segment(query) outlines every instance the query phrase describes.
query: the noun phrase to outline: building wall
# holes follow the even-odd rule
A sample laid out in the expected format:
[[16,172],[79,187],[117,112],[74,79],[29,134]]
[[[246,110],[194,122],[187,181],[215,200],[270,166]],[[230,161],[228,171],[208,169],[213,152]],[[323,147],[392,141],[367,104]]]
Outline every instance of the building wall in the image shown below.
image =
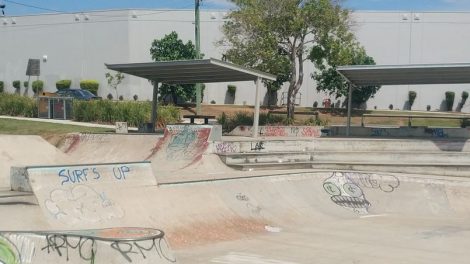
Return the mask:
[[[429,12],[416,13],[404,12],[361,12],[354,15],[355,24],[353,28],[357,37],[364,46],[369,54],[376,60],[377,64],[422,64],[470,62],[470,50],[468,46],[470,39],[470,13],[456,12],[441,12],[437,13]],[[456,85],[439,85],[383,86],[376,96],[367,103],[368,108],[386,109],[391,103],[395,108],[404,109],[408,96],[408,91],[417,91],[417,97],[412,109],[419,110],[426,110],[426,106],[430,105],[432,109],[445,109],[443,103],[445,91],[454,91],[456,95],[454,105],[454,109],[461,98],[461,93],[465,90],[470,92],[470,84]],[[462,111],[470,112],[470,105],[466,105]]]
[[[28,59],[33,58],[41,59],[41,78],[45,83],[45,91],[55,92],[55,82],[61,79],[72,79],[72,87],[79,87],[80,79],[96,79],[100,81],[101,86],[105,85],[104,70],[104,62],[120,62],[128,60],[128,24],[126,20],[115,21],[105,12],[97,12],[89,16],[87,22],[84,15],[77,15],[78,22],[74,14],[52,15],[39,15],[19,17],[14,18],[17,24],[11,24],[11,18],[5,18],[9,24],[0,24],[0,48],[1,52],[0,69],[0,80],[4,81],[8,92],[13,92],[12,81],[17,80],[25,81],[29,78],[25,75]],[[43,61],[43,55],[47,56],[47,61]],[[118,14],[127,13],[127,11],[119,11]],[[37,77],[32,77],[33,81]]]
[[[97,79],[100,83],[99,94],[104,97],[109,93],[116,94],[107,85],[104,75],[107,71],[103,63],[123,63],[152,61],[149,51],[152,40],[161,38],[172,31],[176,31],[184,41],[194,40],[194,14],[192,10],[118,10],[114,11],[89,12],[82,14],[56,14],[15,17],[16,24],[12,24],[12,18],[0,19],[0,79],[5,82],[7,91],[13,92],[12,80],[28,80],[25,74],[28,58],[41,58],[47,54],[47,62],[41,62],[42,79],[46,84],[46,91],[55,91],[55,81],[62,79],[73,79],[72,86],[77,88],[81,79]],[[470,13],[425,12],[421,13],[399,12],[354,12],[353,17],[354,22],[352,29],[369,54],[380,64],[437,63],[470,62],[470,51],[467,46],[470,39]],[[390,104],[399,109],[403,109],[407,100],[408,91],[413,90],[418,94],[413,109],[424,111],[429,104],[434,110],[441,107],[445,91],[451,90],[456,92],[455,107],[463,90],[470,91],[470,85],[421,85],[419,86],[384,86],[375,97],[366,104],[368,108],[387,109]],[[225,11],[201,11],[201,46],[206,58],[220,58],[225,48],[216,43],[224,38],[221,29],[225,19]],[[140,78],[128,76],[119,87],[119,94],[130,100],[135,93],[142,99],[151,99],[151,86],[148,81]],[[313,71],[313,63],[305,62],[306,74],[301,92],[301,106],[311,106],[315,100],[320,103],[328,96],[323,93],[317,93],[314,82],[310,76]],[[204,102],[208,103],[213,100],[217,103],[225,103],[228,83],[206,84]],[[254,104],[254,84],[250,82],[235,83],[237,88],[235,104]],[[279,102],[287,89],[286,84],[279,93]],[[470,107],[464,107],[463,111],[470,112]],[[263,87],[262,96],[267,92]]]

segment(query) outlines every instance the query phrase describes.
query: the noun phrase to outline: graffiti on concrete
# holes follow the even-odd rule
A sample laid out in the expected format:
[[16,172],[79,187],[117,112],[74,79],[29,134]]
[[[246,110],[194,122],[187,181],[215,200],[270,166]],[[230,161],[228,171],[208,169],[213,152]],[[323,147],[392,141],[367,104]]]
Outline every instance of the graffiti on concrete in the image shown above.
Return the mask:
[[235,153],[239,152],[239,147],[237,144],[230,142],[221,142],[215,144],[215,153]]
[[258,141],[260,142],[251,142],[251,150],[254,151],[260,151],[265,149],[264,144],[266,144],[262,141]]
[[300,131],[300,135],[303,137],[321,137],[322,133],[321,134],[321,129],[320,129],[317,127],[302,127]]
[[97,245],[95,239],[87,237],[78,237],[78,242],[76,237],[68,237],[67,235],[57,234],[47,234],[46,237],[46,245],[40,249],[43,251],[46,251],[48,254],[55,253],[60,257],[65,257],[66,261],[70,261],[70,254],[75,253],[74,251],[76,251],[81,260],[87,261],[94,262],[97,251]]
[[[99,168],[92,166],[93,167],[69,168],[64,168],[59,170],[58,175],[61,180],[61,185],[80,183],[91,181],[96,181],[102,179],[102,173]],[[116,165],[111,167],[113,179],[120,181],[125,180],[131,171],[130,165]],[[109,169],[108,167],[104,167],[100,169]]]
[[378,189],[384,192],[388,193],[392,192],[399,187],[400,183],[399,179],[392,175],[384,175],[360,173],[334,172],[331,177],[327,178],[323,183],[324,190],[329,194],[332,201],[336,204],[344,208],[346,208],[362,215],[368,213],[368,208],[372,205],[367,199],[363,190],[363,188]]
[[26,232],[0,232],[0,264],[57,263],[69,262],[77,263],[175,263],[176,261],[161,230],[148,228],[109,228],[107,229],[67,231],[48,231]]
[[[263,136],[270,137],[321,137],[321,129],[324,127],[310,126],[260,126],[259,129],[258,134]],[[251,136],[252,132],[252,126],[237,126],[234,130],[230,132],[230,135],[237,136]]]
[[252,202],[250,202],[250,198],[244,194],[240,193],[239,193],[235,196],[238,201],[243,202],[244,202],[247,209],[249,209],[250,212],[254,214],[260,214],[262,210],[262,209],[260,206],[256,205]]
[[275,137],[287,137],[288,133],[288,132],[285,127],[270,126],[266,126],[264,127],[260,127],[260,131],[259,134],[264,136]]
[[102,143],[106,141],[106,136],[107,135],[103,134],[79,133],[81,134],[69,134],[66,136],[64,145],[65,147],[64,152],[66,153],[70,153],[76,150],[82,141],[83,142]]
[[134,262],[136,258],[143,259],[147,259],[149,254],[155,254],[168,262],[174,263],[176,260],[170,252],[168,243],[165,239],[161,238],[154,238],[150,240],[127,242],[129,241],[114,241],[111,245],[111,247],[121,254],[122,257],[126,259],[129,263]]
[[120,218],[124,216],[124,212],[122,208],[111,200],[107,198],[104,192],[100,193],[96,192],[92,187],[83,185],[77,185],[70,189],[55,189],[50,192],[50,197],[45,201],[44,206],[51,215],[56,219],[69,224],[81,222],[98,222],[115,218]]
[[15,245],[5,236],[0,235],[0,263],[5,264],[15,264],[20,263],[20,255]]
[[152,150],[150,155],[147,158],[147,160],[153,157],[153,156],[162,154],[166,160],[177,161],[183,161],[183,168],[194,164],[202,159],[202,155],[207,149],[209,145],[208,139],[210,135],[211,129],[207,127],[192,126],[184,125],[178,126],[167,126],[163,137]]
[[447,138],[449,137],[447,133],[446,134],[443,128],[425,128],[425,133],[430,135],[435,138]]
[[384,128],[371,128],[371,136],[374,137],[379,137],[390,136],[390,132],[386,129]]

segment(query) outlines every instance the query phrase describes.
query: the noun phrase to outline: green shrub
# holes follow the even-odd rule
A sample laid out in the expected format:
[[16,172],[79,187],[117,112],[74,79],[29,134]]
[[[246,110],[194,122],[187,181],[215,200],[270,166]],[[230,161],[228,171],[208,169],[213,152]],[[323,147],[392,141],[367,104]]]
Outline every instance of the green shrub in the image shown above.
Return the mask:
[[72,81],[70,80],[60,80],[56,82],[56,86],[57,90],[69,89],[71,86]]
[[3,93],[4,91],[4,82],[2,81],[0,81],[0,93]]
[[0,97],[0,115],[18,116],[31,117],[37,117],[37,109],[38,111],[37,101],[33,98],[21,96],[17,94],[5,94]]
[[113,98],[113,96],[110,92],[107,96],[107,97],[108,100],[112,100]]
[[[249,126],[253,125],[253,114],[246,112],[236,112],[233,116],[229,117],[224,113],[216,119],[221,126],[224,132],[228,132],[232,131],[235,127],[240,126]],[[292,121],[288,119],[285,115],[280,115],[265,113],[260,113],[259,120],[259,125],[287,125],[292,124]]]
[[12,82],[13,87],[16,89],[20,89],[21,87],[21,82],[18,80],[16,80]]
[[237,87],[234,85],[228,85],[227,88],[227,92],[233,97],[235,96]]
[[453,106],[455,97],[455,93],[451,91],[447,91],[446,93],[445,91],[445,98],[447,109],[447,111],[452,111]]
[[469,93],[465,91],[463,91],[461,96],[463,100],[464,98],[465,100],[469,97]]
[[409,91],[408,95],[408,99],[410,110],[411,110],[412,105],[413,105],[417,95],[418,94],[414,91]]
[[[151,102],[136,102],[132,101],[118,102],[106,100],[82,101],[76,100],[73,104],[74,120],[78,121],[87,122],[113,123],[116,122],[127,122],[129,126],[133,126],[137,127],[146,122],[150,122],[151,116]],[[180,112],[179,108],[172,106],[160,106],[158,109],[157,118],[158,118],[157,122],[160,126],[164,126],[164,125],[178,122],[180,118]]]
[[97,95],[97,92],[99,88],[99,82],[95,80],[82,80],[80,83],[80,88],[89,91],[95,95]]
[[24,87],[27,88],[29,87],[29,81],[24,81],[23,84]]
[[32,82],[32,86],[33,92],[37,94],[43,91],[44,86],[44,82],[41,80],[37,80]]

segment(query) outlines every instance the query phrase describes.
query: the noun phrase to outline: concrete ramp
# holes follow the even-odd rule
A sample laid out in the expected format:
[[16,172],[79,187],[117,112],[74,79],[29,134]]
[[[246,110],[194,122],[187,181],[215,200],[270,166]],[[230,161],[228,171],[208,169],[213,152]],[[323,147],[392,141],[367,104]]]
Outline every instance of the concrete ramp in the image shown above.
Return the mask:
[[156,229],[144,228],[108,228],[106,229],[72,231],[51,231],[17,232],[19,231],[0,232],[0,263],[11,264],[27,264],[32,263],[36,264],[57,263],[144,263],[160,264],[175,263],[177,262],[170,249],[162,231]]
[[152,162],[152,166],[155,174],[159,182],[175,181],[184,181],[184,179],[201,179],[208,178],[208,174],[217,174],[232,170],[223,164],[218,156],[212,153],[212,142],[221,139],[221,127],[210,125],[172,125],[166,127],[163,138],[156,143],[151,152],[146,159]]
[[50,165],[60,163],[70,163],[70,159],[66,155],[39,136],[29,136],[7,135],[0,135],[0,188],[4,188],[9,189],[10,185],[8,174],[10,176],[10,167],[15,166],[46,165]]
[[143,161],[152,153],[152,149],[162,136],[153,134],[89,134],[73,133],[67,135],[62,144],[60,144],[59,149],[68,156],[76,163],[103,163],[127,161],[128,162]]
[[121,201],[138,197],[125,197],[126,190],[133,188],[141,188],[157,185],[149,162],[134,163],[93,164],[81,165],[73,165],[30,167],[25,168],[25,175],[17,174],[12,176],[14,184],[11,189],[20,189],[16,186],[22,187],[21,191],[32,191],[37,199],[39,205],[48,221],[56,227],[69,228],[73,227],[92,228],[120,225],[121,219],[126,217]]
[[[126,188],[118,188],[120,183],[111,172],[107,184],[90,185],[62,183],[64,177],[59,177],[60,169],[42,171],[38,168],[31,171],[31,181],[38,179],[38,183],[32,183],[33,190],[38,187],[38,200],[43,212],[39,215],[30,210],[13,211],[8,206],[0,204],[0,215],[15,219],[27,218],[38,219],[28,227],[44,231],[43,222],[49,223],[47,228],[55,230],[102,228],[112,226],[133,226],[156,227],[165,231],[172,249],[181,263],[287,263],[291,264],[334,263],[368,263],[468,263],[468,242],[470,238],[470,179],[419,175],[340,171],[315,172],[311,171],[286,172],[276,175],[272,172],[265,176],[161,185],[157,186],[135,183]],[[18,221],[12,221],[3,227],[17,231],[23,224]]]

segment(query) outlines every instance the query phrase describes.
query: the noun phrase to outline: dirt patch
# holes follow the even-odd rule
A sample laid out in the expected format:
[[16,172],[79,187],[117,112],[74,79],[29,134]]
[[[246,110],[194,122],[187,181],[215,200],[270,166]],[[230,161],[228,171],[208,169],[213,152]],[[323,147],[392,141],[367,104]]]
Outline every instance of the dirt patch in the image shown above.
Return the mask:
[[234,240],[239,239],[247,235],[252,235],[261,233],[265,231],[266,222],[259,219],[235,218],[226,219],[215,222],[200,222],[194,223],[189,226],[184,227],[173,230],[167,231],[167,237],[173,249],[181,249],[189,247],[199,246],[215,242]]

